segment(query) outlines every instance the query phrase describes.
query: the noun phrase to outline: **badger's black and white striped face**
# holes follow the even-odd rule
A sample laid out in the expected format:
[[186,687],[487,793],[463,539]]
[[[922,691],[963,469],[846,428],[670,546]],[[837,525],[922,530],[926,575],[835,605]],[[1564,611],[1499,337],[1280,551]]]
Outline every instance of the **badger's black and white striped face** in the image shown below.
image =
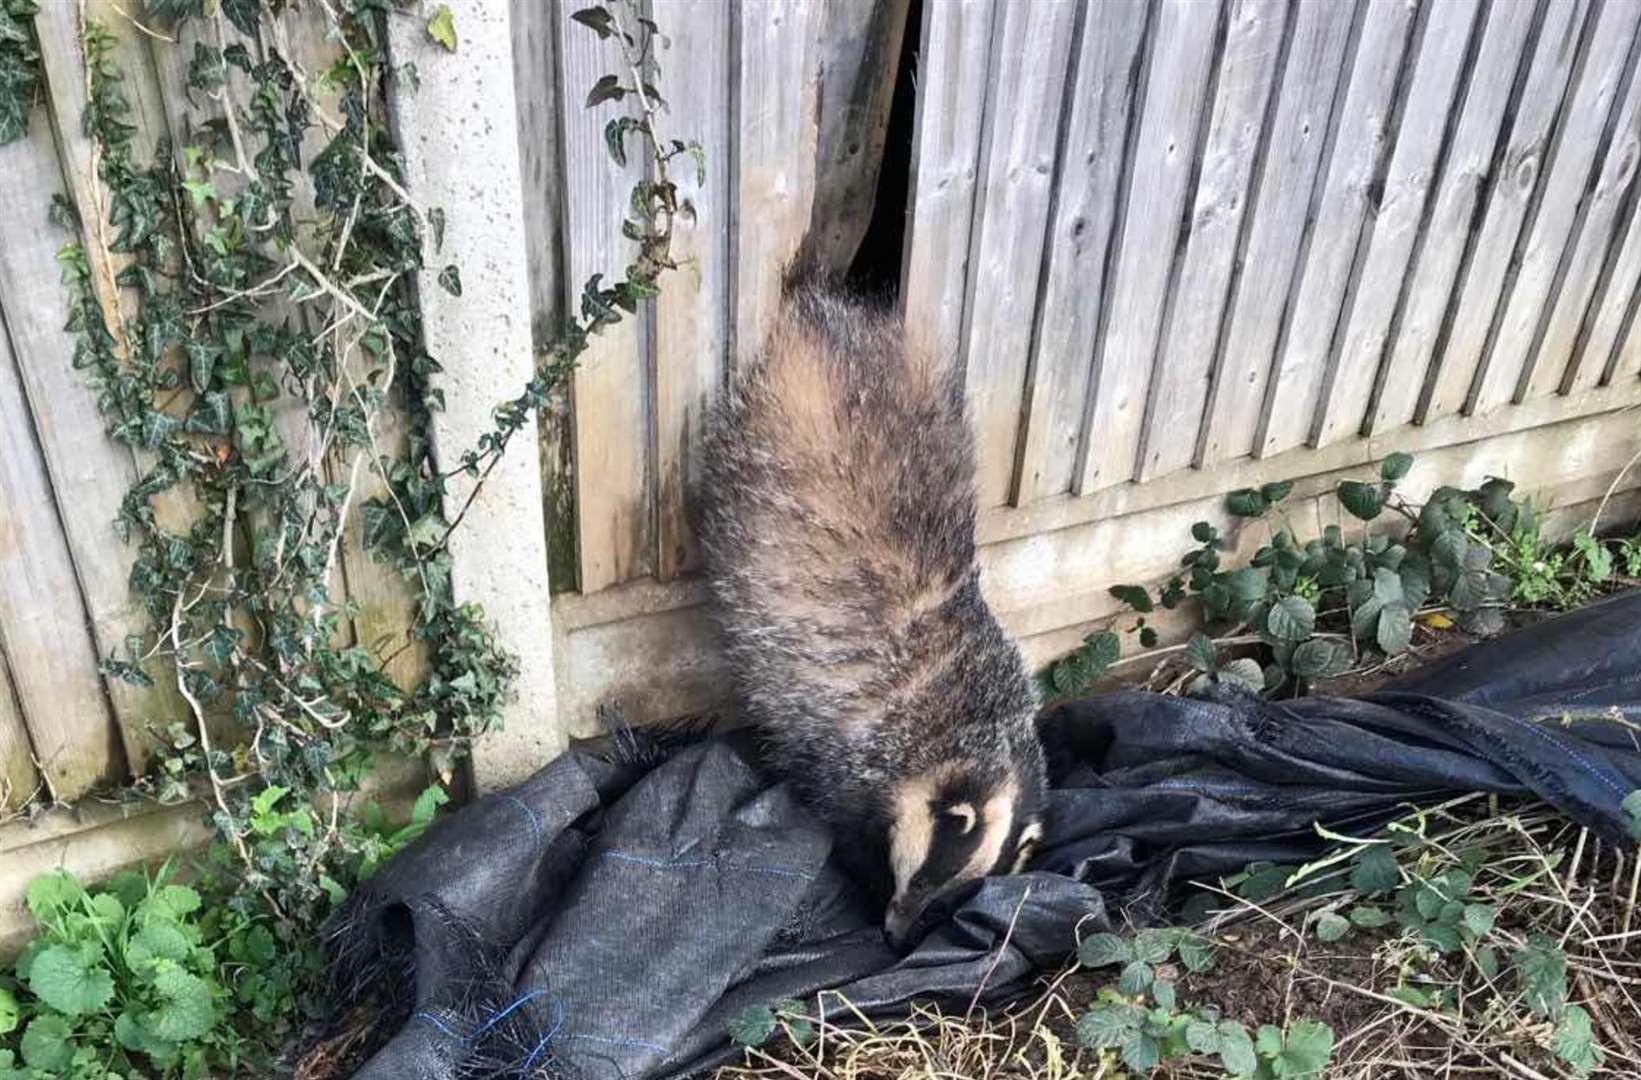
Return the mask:
[[1007,774],[988,782],[979,770],[952,768],[929,774],[903,786],[897,793],[889,836],[890,862],[896,889],[885,919],[885,933],[896,946],[903,945],[930,904],[953,889],[989,875],[1020,873],[1027,865],[1043,831],[1041,819],[1043,794],[1036,777]]

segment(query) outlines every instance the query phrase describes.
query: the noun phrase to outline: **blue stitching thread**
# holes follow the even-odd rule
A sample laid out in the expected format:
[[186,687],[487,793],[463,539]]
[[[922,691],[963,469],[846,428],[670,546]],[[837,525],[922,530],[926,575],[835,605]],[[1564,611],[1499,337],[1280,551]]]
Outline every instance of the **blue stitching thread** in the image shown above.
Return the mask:
[[667,1047],[641,1040],[605,1037],[585,1034],[571,1034],[563,1037],[567,1040],[574,1040],[587,1041],[616,1046],[645,1048],[660,1053],[665,1054],[669,1052]]
[[418,1018],[426,1020],[451,1039],[465,1040],[454,1031],[433,1013],[423,1010],[414,1015]]
[[542,835],[542,829],[540,821],[535,811],[519,798],[510,794],[502,794],[497,796],[501,800],[513,803],[526,814],[530,822],[533,837],[539,841]]
[[542,996],[547,993],[545,987],[528,992],[495,1015],[469,1037],[473,1042],[503,1019],[530,1001]]
[[[698,868],[714,865],[714,859],[683,860],[664,860],[617,851],[602,852],[602,857],[662,869],[679,869]],[[815,880],[815,875],[785,868],[771,867],[737,866],[729,865],[722,868],[731,871],[787,877],[808,881]]]
[[564,1013],[561,1002],[555,1001],[554,1005],[557,1017],[552,1026],[537,1044],[525,1061],[521,1069],[521,1074],[527,1074],[536,1062],[537,1058],[560,1029],[564,1022]]
[[1622,799],[1625,793],[1603,774],[1590,762],[1571,748],[1537,726],[1510,715],[1501,713],[1504,718],[1514,724],[1534,733],[1560,750],[1593,777]]

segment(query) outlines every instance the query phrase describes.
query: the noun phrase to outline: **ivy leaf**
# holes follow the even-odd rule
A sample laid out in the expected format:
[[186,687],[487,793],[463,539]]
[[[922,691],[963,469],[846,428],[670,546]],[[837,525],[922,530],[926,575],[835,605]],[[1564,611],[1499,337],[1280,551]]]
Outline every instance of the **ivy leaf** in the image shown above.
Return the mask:
[[37,1017],[30,1022],[22,1037],[20,1048],[24,1064],[48,1076],[64,1075],[75,1056],[71,1041],[72,1031],[64,1017],[48,1014]]
[[1338,488],[1337,497],[1346,510],[1359,519],[1365,521],[1371,521],[1379,515],[1383,508],[1383,496],[1380,487],[1356,481],[1342,481]]
[[1363,849],[1351,874],[1351,885],[1361,896],[1373,896],[1392,891],[1400,882],[1400,874],[1394,854],[1388,844],[1379,843],[1368,846]]
[[1258,492],[1267,505],[1273,505],[1285,499],[1291,492],[1294,486],[1294,481],[1283,481],[1279,482],[1270,482],[1261,486]]
[[79,1016],[99,1010],[111,1000],[114,994],[114,984],[111,974],[100,962],[99,950],[93,946],[53,945],[37,955],[30,968],[28,983],[30,991],[53,1009],[67,1016]]
[[202,647],[202,651],[210,662],[220,668],[227,668],[231,662],[242,635],[238,629],[219,623],[211,632]]
[[1226,1072],[1236,1077],[1249,1077],[1254,1075],[1259,1065],[1253,1042],[1244,1026],[1235,1020],[1223,1020],[1218,1023],[1219,1051],[1220,1061]]
[[458,297],[462,296],[462,287],[459,269],[457,265],[453,263],[447,265],[439,274],[437,279],[440,286],[452,296]]
[[1590,1017],[1584,1009],[1577,1005],[1569,1005],[1553,1034],[1552,1050],[1579,1077],[1587,1076],[1604,1061],[1604,1052],[1595,1041]]
[[1334,912],[1323,912],[1316,918],[1316,930],[1318,939],[1324,942],[1333,942],[1342,938],[1349,932],[1351,925],[1350,921]]
[[1152,601],[1148,592],[1143,586],[1126,584],[1111,586],[1108,591],[1110,595],[1142,614],[1149,613],[1154,610]]
[[456,53],[458,45],[453,13],[448,5],[441,4],[426,24],[426,31],[429,38],[443,47],[447,52]]
[[627,89],[621,86],[618,77],[612,74],[608,74],[601,77],[594,85],[589,93],[584,107],[591,108],[607,100],[619,101],[628,93]]
[[609,38],[614,32],[614,21],[610,12],[604,6],[592,6],[577,11],[571,14],[571,20],[586,26],[596,32],[601,40]]
[[1193,634],[1187,643],[1185,651],[1186,658],[1191,667],[1199,671],[1210,673],[1217,669],[1216,651],[1212,640],[1199,632]]
[[442,207],[432,207],[427,212],[427,217],[433,231],[434,249],[436,253],[442,250],[445,233],[446,215]]
[[1083,939],[1078,948],[1078,960],[1085,967],[1096,968],[1127,964],[1135,959],[1133,947],[1128,941],[1117,935],[1109,933],[1097,933]]
[[1412,455],[1404,452],[1396,452],[1389,455],[1381,462],[1380,473],[1382,480],[1387,483],[1395,483],[1401,480],[1409,473],[1414,460]]
[[1112,1048],[1121,1045],[1128,1033],[1137,1029],[1144,1020],[1144,1012],[1136,1006],[1116,1003],[1095,1005],[1078,1020],[1076,1028],[1076,1040],[1079,1046],[1088,1049]]
[[1269,508],[1267,501],[1260,492],[1250,488],[1246,488],[1229,493],[1226,498],[1226,508],[1231,514],[1241,517],[1255,518],[1263,515]]
[[766,1043],[775,1030],[777,1021],[773,1010],[766,1006],[759,1005],[746,1007],[729,1019],[727,1026],[729,1035],[736,1044],[746,1047],[757,1047]]
[[1299,596],[1288,596],[1277,601],[1267,614],[1266,627],[1272,636],[1282,641],[1295,642],[1303,641],[1311,636],[1315,627],[1315,609],[1309,601]]

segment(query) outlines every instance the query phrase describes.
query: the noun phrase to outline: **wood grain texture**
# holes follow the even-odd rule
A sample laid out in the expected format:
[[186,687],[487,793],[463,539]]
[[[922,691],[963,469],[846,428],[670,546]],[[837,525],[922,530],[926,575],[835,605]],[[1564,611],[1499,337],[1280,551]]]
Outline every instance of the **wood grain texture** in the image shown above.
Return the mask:
[[1484,197],[1481,222],[1473,231],[1463,259],[1455,301],[1439,339],[1416,418],[1419,422],[1464,409],[1483,364],[1522,230],[1539,199],[1552,147],[1552,135],[1569,89],[1569,81],[1591,39],[1586,23],[1592,5],[1584,0],[1551,0],[1519,100],[1509,118],[1508,138],[1497,147]]
[[1525,379],[1530,381],[1534,352],[1583,234],[1601,177],[1601,159],[1607,149],[1632,69],[1636,28],[1641,18],[1641,5],[1604,3],[1596,19],[1589,51],[1551,140],[1541,196],[1515,253],[1489,350],[1483,355],[1463,409],[1469,414],[1489,412],[1510,402]]
[[699,557],[686,512],[687,496],[699,480],[701,427],[710,402],[722,385],[726,371],[730,309],[728,261],[730,212],[728,174],[731,150],[728,116],[730,99],[729,8],[718,0],[673,0],[656,8],[674,45],[661,57],[666,66],[661,82],[669,88],[673,129],[667,137],[700,143],[707,165],[703,181],[688,157],[676,158],[669,173],[677,184],[680,201],[689,200],[696,207],[693,219],[675,221],[671,253],[680,266],[667,278],[655,303],[654,365],[657,526],[656,576],[665,581],[697,566]]
[[[847,270],[869,226],[874,209],[904,33],[908,30],[909,0],[834,0],[824,5],[815,58],[820,78],[817,144],[817,174],[809,242],[819,265],[838,271]],[[677,0],[659,5],[657,12],[669,16]],[[715,36],[709,47],[721,51],[726,38]],[[721,12],[724,4],[719,0],[706,6]],[[718,25],[716,14],[705,19],[708,26]],[[701,114],[680,112],[680,116],[707,118]],[[684,30],[684,19],[676,20],[678,31]]]
[[909,201],[899,300],[908,326],[918,329],[942,355],[959,355],[969,266],[969,246],[991,53],[991,34],[996,0],[952,0],[924,5],[919,47],[919,86],[916,98],[909,182]]
[[1466,63],[1479,48],[1480,21],[1485,9],[1479,0],[1449,0],[1431,6],[1408,92],[1401,122],[1374,216],[1371,237],[1359,272],[1362,286],[1353,291],[1343,313],[1339,347],[1322,395],[1321,412],[1313,442],[1322,447],[1359,433],[1366,423],[1377,374],[1387,354],[1393,321],[1403,292],[1400,286],[1412,260],[1454,123],[1466,72]]
[[[71,801],[97,785],[122,778],[126,767],[116,728],[97,668],[98,653],[44,462],[40,452],[9,336],[0,336],[0,503],[6,510],[0,517],[0,644],[40,768],[53,799]],[[38,206],[49,193],[28,189],[22,196]]]
[[1636,285],[1635,273],[1619,274],[1626,238],[1635,221],[1637,164],[1641,157],[1641,65],[1636,64],[1639,42],[1632,44],[1632,70],[1593,190],[1589,193],[1581,230],[1564,268],[1564,276],[1540,339],[1522,374],[1512,398],[1518,403],[1553,392],[1569,392],[1595,385],[1604,372],[1602,363],[1584,364],[1586,335],[1604,302],[1617,289],[1622,296],[1632,295]]
[[0,816],[20,808],[44,791],[40,776],[34,765],[34,754],[21,708],[15,694],[4,652],[0,649]]
[[1127,157],[1134,128],[1133,107],[1144,43],[1147,7],[1139,3],[1092,4],[1085,17],[1074,63],[1076,78],[1070,93],[1070,109],[1060,150],[1053,211],[1045,250],[1046,266],[1025,392],[1016,487],[1011,503],[1020,505],[1068,491],[1078,468],[1084,415],[1100,318],[1108,315],[1107,274],[1116,237]]
[[[525,385],[534,371],[517,116],[511,65],[513,42],[508,6],[474,0],[450,0],[461,38],[462,63],[447,62],[418,19],[389,19],[389,48],[395,72],[414,62],[422,75],[414,96],[393,79],[389,98],[408,190],[423,205],[443,207],[447,218],[443,250],[435,254],[429,236],[417,282],[428,352],[444,363],[445,409],[433,415],[432,436],[436,460],[447,472],[493,423],[493,407]],[[477,789],[487,791],[521,781],[564,748],[568,739],[556,721],[549,586],[537,434],[529,425],[520,429],[450,540],[452,591],[457,602],[481,604],[504,645],[520,658],[515,699],[504,708],[502,730],[489,732],[474,748],[473,768]],[[454,469],[447,497],[446,514],[464,505],[473,481]],[[452,298],[435,280],[449,261],[460,265],[465,295]],[[469,119],[481,102],[486,123],[476,124]]]
[[1241,258],[1245,271],[1238,276],[1203,424],[1194,459],[1199,466],[1250,455],[1302,246],[1308,207],[1323,159],[1329,125],[1357,5],[1348,3],[1299,3],[1285,67],[1280,74],[1266,157],[1256,167],[1256,185]]
[[1229,5],[1224,51],[1175,291],[1176,298],[1152,375],[1147,418],[1142,438],[1138,479],[1146,482],[1190,465],[1204,418],[1219,337],[1232,285],[1238,242],[1249,203],[1250,188],[1291,5],[1269,1],[1240,0]]
[[1388,337],[1388,353],[1376,377],[1374,403],[1365,427],[1375,434],[1412,422],[1459,272],[1476,207],[1493,164],[1493,153],[1512,93],[1518,65],[1527,62],[1523,54],[1544,10],[1541,4],[1495,2],[1488,7],[1478,56],[1457,104],[1458,122],[1430,205],[1425,212]]
[[1266,393],[1254,450],[1260,457],[1298,446],[1310,439],[1326,388],[1339,324],[1359,277],[1353,280],[1375,226],[1372,214],[1400,115],[1397,91],[1407,91],[1401,77],[1417,9],[1409,0],[1369,0],[1332,135],[1333,149],[1319,184],[1297,286]]
[[1110,298],[1112,316],[1104,321],[1104,336],[1097,344],[1078,473],[1072,490],[1084,494],[1133,479],[1138,469],[1143,425],[1154,365],[1166,362],[1159,354],[1185,215],[1214,68],[1214,44],[1224,14],[1222,5],[1182,0],[1166,0],[1159,6],[1151,38],[1140,125],[1133,153],[1133,182],[1129,187]]
[[731,202],[731,290],[733,299],[730,360],[763,347],[779,298],[782,272],[799,252],[810,226],[816,180],[818,83],[817,44],[824,6],[801,0],[731,0],[733,171]]
[[[579,363],[572,384],[580,587],[586,593],[654,572],[654,528],[650,442],[652,397],[648,357],[650,306],[595,335]],[[604,128],[612,118],[641,113],[633,98],[583,108],[589,90],[603,74],[615,73],[628,83],[617,49],[568,17],[583,5],[573,0],[556,0],[560,41],[559,89],[564,178],[565,304],[575,312],[584,284],[596,273],[613,282],[637,252],[637,244],[620,234],[633,186],[645,176],[646,158],[639,138],[628,140],[631,151],[624,166],[616,164],[605,146]]]
[[960,353],[977,446],[977,490],[981,508],[1005,504],[1011,492],[1044,245],[1052,198],[1052,182],[1074,22],[1079,5],[1035,1],[1000,5],[992,35],[993,48],[968,253],[969,266]]

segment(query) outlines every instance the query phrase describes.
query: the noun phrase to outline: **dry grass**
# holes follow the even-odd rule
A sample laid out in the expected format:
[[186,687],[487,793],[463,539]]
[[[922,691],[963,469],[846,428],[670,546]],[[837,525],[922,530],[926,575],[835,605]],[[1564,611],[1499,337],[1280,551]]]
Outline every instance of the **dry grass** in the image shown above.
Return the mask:
[[[1636,912],[1641,863],[1633,848],[1620,852],[1541,805],[1505,808],[1478,794],[1407,815],[1391,828],[1403,843],[1397,858],[1405,881],[1430,879],[1462,865],[1475,868],[1469,899],[1496,908],[1496,921],[1474,945],[1445,955],[1395,924],[1323,943],[1315,933],[1318,917],[1346,913],[1360,900],[1349,886],[1352,844],[1294,874],[1283,893],[1256,904],[1222,892],[1223,905],[1201,928],[1215,940],[1215,966],[1200,975],[1164,967],[1157,975],[1175,978],[1181,1012],[1208,1006],[1251,1027],[1312,1019],[1327,1023],[1336,1035],[1328,1079],[1500,1077],[1533,1080],[1578,1076],[1553,1050],[1557,1024],[1533,1013],[1511,961],[1541,934],[1565,954],[1567,1001],[1586,1010],[1605,1060],[1586,1076],[1641,1076],[1641,919]],[[808,1046],[781,1043],[748,1051],[744,1064],[720,1071],[718,1080],[885,1080],[904,1077],[954,1080],[1075,1080],[1128,1075],[1115,1051],[1079,1048],[1075,1022],[1116,973],[1072,967],[1047,980],[1032,999],[990,1016],[924,1006],[902,1021],[873,1023],[831,995],[823,1011],[833,1014]],[[1179,1078],[1224,1077],[1216,1059],[1188,1055],[1165,1062],[1155,1075]],[[1496,974],[1485,974],[1474,958],[1485,945],[1501,960]],[[1421,1005],[1395,996],[1411,993],[1431,999]]]

